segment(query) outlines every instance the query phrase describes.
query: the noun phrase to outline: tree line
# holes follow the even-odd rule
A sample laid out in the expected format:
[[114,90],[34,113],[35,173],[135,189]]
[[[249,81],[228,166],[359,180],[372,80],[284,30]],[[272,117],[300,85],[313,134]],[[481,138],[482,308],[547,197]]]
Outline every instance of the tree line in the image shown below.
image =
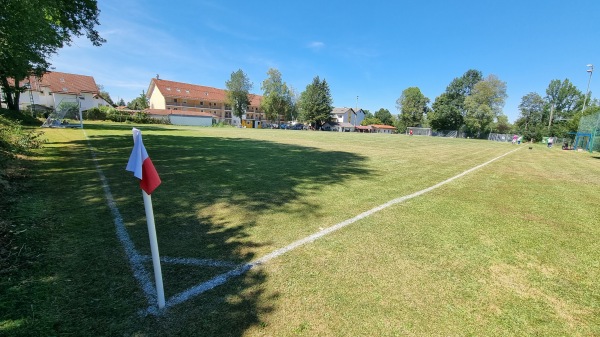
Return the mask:
[[[545,92],[545,96],[532,92],[523,96],[519,105],[520,114],[513,126],[502,111],[507,97],[507,84],[493,74],[484,77],[481,71],[471,68],[461,76],[453,79],[442,93],[433,102],[421,92],[418,87],[410,87],[402,91],[400,96],[396,101],[397,115],[393,115],[389,110],[382,108],[374,113],[364,109],[366,115],[362,125],[381,124],[394,125],[401,133],[408,127],[428,127],[440,131],[445,130],[460,131],[472,137],[481,137],[490,133],[516,133],[522,135],[527,139],[540,140],[545,136],[567,137],[577,131],[580,117],[600,112],[600,103],[588,93],[587,97],[568,80],[552,80]],[[281,73],[276,69],[269,69],[266,79],[262,82],[263,98],[261,108],[267,120],[297,120],[319,127],[329,120],[333,102],[327,81],[316,76],[299,95],[283,81]],[[228,103],[233,107],[234,115],[241,117],[249,105],[249,92],[252,88],[252,84],[241,69],[231,74],[231,80],[226,82]],[[590,102],[583,111],[584,101]]]

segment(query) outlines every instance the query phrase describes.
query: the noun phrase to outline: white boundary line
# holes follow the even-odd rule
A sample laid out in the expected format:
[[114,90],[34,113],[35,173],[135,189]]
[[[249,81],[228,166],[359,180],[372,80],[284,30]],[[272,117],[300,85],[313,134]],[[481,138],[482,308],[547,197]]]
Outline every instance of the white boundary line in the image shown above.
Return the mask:
[[[394,199],[335,225],[322,230],[316,233],[287,245],[251,262],[242,265],[225,273],[220,274],[209,280],[192,287],[168,299],[163,310],[184,302],[190,299],[225,283],[230,279],[241,275],[256,266],[258,266],[297,248],[303,245],[314,242],[316,240],[373,214],[391,206],[427,193],[453,181],[485,166],[520,149],[519,147],[484,163],[467,170],[455,176],[429,187],[411,194]],[[144,313],[156,315],[163,311],[154,306],[149,306]]]
[[[175,264],[184,265],[199,266],[216,267],[229,268],[238,267],[239,263],[230,262],[210,259],[184,258],[180,258],[172,257],[160,256],[160,261],[167,264]],[[152,256],[148,255],[139,255],[141,261],[146,262],[152,260]]]

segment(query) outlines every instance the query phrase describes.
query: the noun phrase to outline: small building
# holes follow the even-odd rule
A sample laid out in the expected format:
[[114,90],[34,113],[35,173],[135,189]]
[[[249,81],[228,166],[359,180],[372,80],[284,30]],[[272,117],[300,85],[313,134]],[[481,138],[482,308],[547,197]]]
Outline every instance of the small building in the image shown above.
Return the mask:
[[163,109],[146,109],[145,111],[149,117],[159,119],[167,119],[171,124],[176,125],[199,126],[212,126],[213,122],[213,115],[209,113],[192,111],[181,110]]
[[374,132],[373,127],[370,125],[366,126],[358,125],[356,126],[356,130],[357,132],[366,133],[370,133]]
[[375,124],[371,125],[372,128],[374,133],[384,133],[391,134],[396,132],[396,127],[391,126],[387,125],[379,124]]

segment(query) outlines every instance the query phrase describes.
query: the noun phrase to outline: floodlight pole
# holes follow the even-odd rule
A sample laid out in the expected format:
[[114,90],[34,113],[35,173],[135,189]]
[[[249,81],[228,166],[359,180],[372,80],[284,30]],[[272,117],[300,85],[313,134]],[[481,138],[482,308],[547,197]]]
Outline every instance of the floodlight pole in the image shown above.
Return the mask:
[[592,64],[588,64],[587,67],[588,67],[587,72],[589,72],[590,75],[589,76],[586,93],[584,100],[582,111],[582,116],[583,114],[585,109],[587,98],[588,97],[590,84],[594,68]]

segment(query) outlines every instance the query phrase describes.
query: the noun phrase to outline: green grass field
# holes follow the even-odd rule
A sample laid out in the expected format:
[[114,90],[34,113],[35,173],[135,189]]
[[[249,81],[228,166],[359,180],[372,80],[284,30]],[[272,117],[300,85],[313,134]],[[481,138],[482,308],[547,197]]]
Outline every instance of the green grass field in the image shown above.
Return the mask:
[[[300,247],[188,301],[171,307],[161,316],[143,315],[149,304],[134,277],[120,240],[83,130],[45,129],[49,143],[32,158],[30,177],[22,182],[24,191],[5,215],[15,225],[20,268],[0,274],[0,335],[19,336],[90,335],[159,336],[357,336],[506,335],[581,336],[600,335],[600,249],[599,238],[600,156],[529,144],[484,167],[428,193],[383,210],[309,244]],[[394,199],[422,190],[515,149],[514,145],[477,140],[324,132],[187,127],[142,125],[145,145],[164,183],[152,195],[161,257],[211,259],[239,264],[250,262],[291,243]],[[136,178],[124,170],[132,147],[131,124],[87,123],[84,129],[131,238],[141,254],[150,254],[142,197]],[[225,272],[229,268],[162,264],[166,298]],[[145,264],[151,274],[151,262]]]

